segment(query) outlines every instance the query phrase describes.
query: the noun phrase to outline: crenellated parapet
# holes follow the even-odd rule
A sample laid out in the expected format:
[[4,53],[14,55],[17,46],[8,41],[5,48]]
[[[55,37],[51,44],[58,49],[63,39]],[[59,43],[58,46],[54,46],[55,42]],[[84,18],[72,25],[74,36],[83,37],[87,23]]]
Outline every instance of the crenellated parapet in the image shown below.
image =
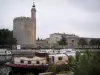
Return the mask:
[[14,17],[14,21],[23,21],[30,20],[34,20],[30,17],[16,17],[15,19]]

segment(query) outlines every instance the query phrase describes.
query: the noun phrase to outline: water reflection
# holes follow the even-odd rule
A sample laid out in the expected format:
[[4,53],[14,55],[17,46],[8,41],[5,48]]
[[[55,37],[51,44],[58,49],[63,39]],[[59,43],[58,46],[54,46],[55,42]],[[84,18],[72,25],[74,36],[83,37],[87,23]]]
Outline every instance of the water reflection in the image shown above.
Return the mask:
[[12,57],[13,56],[0,56],[0,63],[3,63],[1,64],[8,62],[6,61],[11,61]]
[[12,60],[12,56],[0,56],[0,74],[3,75],[8,75],[9,71],[11,70],[11,68],[6,66],[5,64],[6,62],[10,62]]

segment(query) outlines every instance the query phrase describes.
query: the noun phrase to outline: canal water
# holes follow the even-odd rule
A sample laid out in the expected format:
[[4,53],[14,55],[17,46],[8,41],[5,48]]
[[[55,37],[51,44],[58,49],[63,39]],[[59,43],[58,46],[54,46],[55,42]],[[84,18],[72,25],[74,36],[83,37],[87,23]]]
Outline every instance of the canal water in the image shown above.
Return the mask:
[[5,65],[5,63],[10,62],[12,58],[12,56],[0,56],[0,75],[8,75],[8,74],[11,70],[11,68]]

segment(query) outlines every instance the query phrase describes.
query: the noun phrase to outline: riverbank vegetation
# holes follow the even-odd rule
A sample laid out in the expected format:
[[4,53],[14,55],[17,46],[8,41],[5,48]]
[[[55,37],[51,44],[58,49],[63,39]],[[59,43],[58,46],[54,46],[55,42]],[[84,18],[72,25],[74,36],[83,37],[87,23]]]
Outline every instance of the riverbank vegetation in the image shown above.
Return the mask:
[[70,71],[74,72],[74,75],[99,75],[100,73],[100,52],[91,52],[87,51],[82,54],[79,52],[76,53],[76,57],[75,58],[71,57],[69,57],[69,61]]
[[60,66],[54,65],[50,66],[49,71],[55,73],[55,74],[59,74],[63,73],[61,74],[72,75],[99,75],[100,73],[100,52],[91,52],[87,51],[83,53],[77,52],[75,57],[69,56],[69,58],[68,65],[64,65]]

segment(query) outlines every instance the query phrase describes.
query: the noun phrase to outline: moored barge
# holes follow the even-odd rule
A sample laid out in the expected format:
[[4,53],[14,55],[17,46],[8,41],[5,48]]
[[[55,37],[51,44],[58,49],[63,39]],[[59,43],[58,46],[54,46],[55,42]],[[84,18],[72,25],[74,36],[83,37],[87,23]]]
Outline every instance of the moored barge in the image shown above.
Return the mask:
[[48,66],[48,61],[49,63],[48,58],[48,54],[46,53],[35,53],[35,55],[34,56],[29,58],[30,57],[13,57],[12,62],[9,62],[5,64],[13,69],[12,70],[9,74],[9,75],[13,74],[22,73],[20,74],[25,74],[29,72],[32,72],[36,74],[43,72],[45,72],[47,70]]

